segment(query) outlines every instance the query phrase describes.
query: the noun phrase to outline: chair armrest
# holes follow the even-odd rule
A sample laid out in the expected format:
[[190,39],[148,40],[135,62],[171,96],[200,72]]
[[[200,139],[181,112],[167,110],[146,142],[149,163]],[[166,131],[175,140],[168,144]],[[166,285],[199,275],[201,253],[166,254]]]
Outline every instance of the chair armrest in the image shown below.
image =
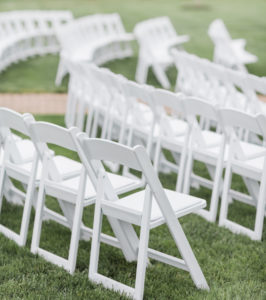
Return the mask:
[[180,36],[175,37],[177,38],[172,39],[167,42],[167,45],[169,48],[181,45],[189,41],[190,39],[191,38],[187,35],[184,35]]
[[231,42],[235,47],[244,48],[245,48],[246,44],[246,40],[244,39],[234,39],[236,40],[232,40]]

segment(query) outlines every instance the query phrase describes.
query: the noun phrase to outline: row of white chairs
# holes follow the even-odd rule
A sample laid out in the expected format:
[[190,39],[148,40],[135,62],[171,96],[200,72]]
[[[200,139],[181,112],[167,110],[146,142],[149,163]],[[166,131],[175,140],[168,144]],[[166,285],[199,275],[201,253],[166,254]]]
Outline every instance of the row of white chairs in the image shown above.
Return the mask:
[[68,72],[66,60],[70,60],[74,62],[93,62],[99,65],[115,59],[122,59],[133,55],[133,51],[130,42],[135,39],[133,35],[126,32],[119,14],[115,13],[111,14],[98,14],[86,16],[72,21],[58,28],[57,35],[61,48],[60,55],[60,60],[56,77],[55,84],[60,85],[63,78]]
[[[166,72],[169,67],[175,65],[175,60],[169,51],[174,48],[179,50],[183,50],[183,44],[189,40],[189,38],[186,34],[181,36],[177,34],[173,25],[168,17],[159,17],[143,21],[137,24],[134,29],[134,33],[139,44],[139,49],[138,62],[135,79],[140,83],[146,83],[149,67],[151,67],[157,79],[164,89],[169,89],[171,85],[167,76]],[[209,25],[208,33],[214,44],[214,62],[223,65],[227,67],[247,73],[246,64],[257,62],[257,57],[244,49],[246,42],[244,39],[232,40],[232,39],[224,23],[221,19],[216,19]]]
[[171,53],[175,63],[178,73],[175,90],[191,96],[196,96],[207,100],[220,107],[224,107],[235,108],[248,113],[257,113],[262,112],[266,114],[266,104],[259,99],[258,94],[262,95],[266,95],[266,78],[230,69],[184,51],[179,51],[172,49]]
[[[188,194],[191,186],[204,186],[212,190],[212,193],[209,210],[202,210],[198,213],[213,223],[217,216],[219,198],[221,195],[223,204],[220,214],[219,224],[226,226],[235,232],[247,234],[253,239],[261,240],[264,216],[264,209],[259,208],[262,202],[265,203],[264,182],[258,183],[265,172],[264,166],[265,152],[265,115],[256,116],[227,108],[221,109],[214,104],[198,98],[190,97],[130,82],[122,76],[113,74],[109,70],[97,68],[96,66],[82,64],[69,67],[71,71],[68,105],[65,121],[68,127],[75,125],[92,137],[96,137],[100,127],[101,129],[100,137],[105,139],[114,140],[129,146],[140,143],[145,146],[152,160],[157,171],[172,170],[178,174],[176,190]],[[226,210],[233,199],[248,203],[258,208],[255,230],[250,230],[228,220]],[[240,173],[248,190],[249,195],[232,190],[229,183],[231,179],[226,177],[223,185],[222,173],[225,168],[229,168],[231,172],[241,172],[229,163],[229,155],[232,151],[234,154],[232,160],[243,161],[243,168],[250,171]],[[194,160],[198,160],[206,164],[210,180],[191,172]],[[201,123],[202,119],[216,125],[221,130],[215,131],[211,128],[204,128]],[[174,160],[170,161],[164,154],[164,148],[172,154]],[[230,145],[230,136],[234,136],[234,143]],[[116,165],[109,165],[113,170],[117,170]]]
[[[92,238],[89,272],[89,278],[93,281],[137,299],[143,299],[145,275],[149,257],[175,267],[188,271],[197,287],[203,289],[210,289],[179,222],[179,218],[205,207],[206,201],[195,197],[169,190],[163,188],[151,163],[149,156],[142,146],[130,147],[102,139],[92,139],[74,127],[67,129],[47,122],[36,122],[31,114],[22,115],[14,111],[4,108],[0,108],[1,159],[0,170],[0,208],[2,208],[4,190],[6,186],[6,182],[12,178],[22,183],[25,188],[25,198],[21,226],[19,235],[1,223],[0,232],[23,247],[26,242],[32,206],[36,209],[31,246],[31,252],[39,255],[51,262],[64,268],[72,274],[75,270],[79,240]],[[135,287],[130,287],[98,273],[99,249],[101,242],[121,249],[127,261],[137,261],[137,266]],[[70,229],[71,237],[68,258],[66,259],[40,247],[42,225],[45,220],[52,220]],[[150,230],[155,228],[162,224],[166,224],[175,243],[180,252],[181,258],[171,256],[148,247],[149,236]],[[105,171],[103,163],[108,161],[137,171],[143,174],[143,180],[110,173]],[[94,223],[92,229],[85,226],[82,220],[84,208],[95,203]],[[56,154],[51,149],[52,144],[78,154],[81,163],[70,158]],[[114,233],[115,237],[102,233],[102,215],[106,215]],[[47,207],[46,202],[46,196],[52,196],[58,201],[62,214]],[[140,237],[136,234],[132,225],[140,226]],[[30,139],[18,137],[19,132]],[[126,192],[132,193],[121,198],[120,195]]]
[[30,10],[26,11],[20,11],[0,12],[0,72],[7,68],[8,66],[21,60],[25,60],[29,57],[37,55],[42,55],[50,53],[56,53],[60,50],[56,35],[56,29],[63,24],[71,21],[73,17],[71,12],[67,11],[51,11]]

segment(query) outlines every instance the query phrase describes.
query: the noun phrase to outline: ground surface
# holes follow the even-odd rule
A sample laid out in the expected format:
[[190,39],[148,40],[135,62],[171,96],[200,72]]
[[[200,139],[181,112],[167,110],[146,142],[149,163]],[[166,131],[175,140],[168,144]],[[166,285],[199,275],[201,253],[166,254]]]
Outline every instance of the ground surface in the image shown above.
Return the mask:
[[[236,235],[227,230],[210,223],[195,214],[181,219],[182,225],[211,289],[209,293],[197,290],[186,272],[152,261],[152,265],[147,269],[144,299],[257,299],[266,299],[266,230],[264,225],[263,242],[255,242],[244,236]],[[265,15],[266,2],[262,0],[251,1],[247,0],[202,0],[203,5],[196,9],[188,5],[191,1],[164,0],[74,0],[0,0],[0,11],[16,9],[71,9],[76,16],[102,12],[120,12],[126,28],[130,31],[138,21],[154,16],[169,15],[179,33],[188,33],[192,40],[187,44],[186,49],[201,56],[211,58],[212,54],[212,45],[206,33],[208,25],[215,17],[223,17],[233,37],[247,38],[249,50],[259,56],[259,63],[249,67],[250,72],[260,75],[266,75],[266,41],[265,37],[266,23]],[[72,276],[59,268],[30,253],[30,246],[34,215],[32,211],[29,236],[26,247],[21,248],[0,234],[0,299],[125,299],[118,294],[91,283],[88,279],[88,268],[91,242],[80,241],[76,273]],[[34,91],[38,93],[66,92],[67,79],[59,89],[53,85],[58,61],[58,56],[47,56],[34,58],[10,67],[7,71],[0,75],[0,92],[18,93],[23,92],[30,94],[22,96],[6,94],[0,97],[0,104],[18,108],[21,112],[29,111],[36,113],[63,113],[66,95],[33,95]],[[101,247],[100,272],[128,284],[133,284],[136,264],[126,264],[120,251],[104,245]],[[52,222],[46,222],[43,227],[44,231],[41,238],[41,246],[67,258],[70,231]],[[173,255],[179,255],[166,227],[162,226],[157,230],[151,231],[150,246]],[[255,212],[254,208],[234,202],[229,209],[229,217],[253,229]],[[22,209],[4,202],[0,222],[17,231],[19,230]],[[134,78],[137,55],[133,58],[108,64],[113,71],[125,74],[130,80]],[[48,121],[64,125],[63,115],[45,116],[36,116],[38,120]],[[174,188],[176,175],[161,175],[162,183],[169,188]],[[93,207],[85,210],[84,223],[92,227],[93,215]],[[198,191],[192,190],[193,194],[208,200],[211,193],[203,188]],[[235,178],[234,186],[243,191],[244,186],[239,178]],[[207,171],[202,165],[196,164],[196,171],[203,174]],[[51,199],[47,199],[47,206],[57,209],[57,204]],[[149,83],[157,85],[155,78],[150,74]],[[104,232],[111,233],[109,226],[105,220]],[[169,73],[174,84],[175,72],[172,68]],[[67,154],[56,148],[57,153]]]
[[[211,224],[195,214],[181,218],[181,223],[196,256],[210,286],[210,292],[197,290],[188,274],[184,271],[153,261],[147,272],[145,287],[145,299],[242,299],[264,300],[266,295],[266,267],[266,228],[264,227],[263,238],[262,242],[255,242],[242,235],[236,235],[225,229],[218,227],[217,223]],[[34,212],[32,212],[29,234],[26,247],[20,249],[15,243],[0,235],[0,299],[125,299],[118,294],[91,283],[88,279],[88,270],[91,242],[80,241],[76,273],[72,276],[62,269],[53,265],[30,253],[30,246],[33,226]],[[135,276],[136,263],[126,263],[120,251],[109,246],[101,245],[99,272],[124,283],[133,285]],[[53,222],[44,222],[41,240],[41,246],[57,254],[67,257],[70,238],[70,231]],[[151,231],[149,247],[174,255],[179,255],[177,250],[165,225]],[[229,208],[229,218],[253,229],[254,224],[255,208],[235,202]],[[13,206],[4,201],[0,222],[18,232],[22,211],[20,207]],[[172,174],[166,175],[161,174],[161,180],[165,187],[173,189],[175,185],[176,176]],[[56,123],[60,125],[64,124],[63,116],[37,116],[37,119]],[[85,209],[83,220],[86,225],[92,226],[93,218],[93,207]],[[192,190],[192,194],[208,200],[211,192],[201,187],[200,191]],[[243,182],[238,178],[234,178],[234,188],[244,191]],[[53,199],[48,198],[46,204],[51,208],[58,210],[58,206]],[[195,171],[206,175],[206,171],[203,165],[197,164]],[[112,234],[107,222],[104,221],[103,232]],[[70,154],[54,148],[56,152],[65,155]],[[76,155],[71,154],[72,158],[77,159]]]

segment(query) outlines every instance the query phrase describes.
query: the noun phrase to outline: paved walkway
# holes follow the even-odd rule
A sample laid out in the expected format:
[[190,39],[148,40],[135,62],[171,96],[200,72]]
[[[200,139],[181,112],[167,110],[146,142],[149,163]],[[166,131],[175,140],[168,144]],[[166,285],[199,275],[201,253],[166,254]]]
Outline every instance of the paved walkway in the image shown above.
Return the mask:
[[8,107],[21,113],[29,112],[35,114],[65,114],[66,103],[67,99],[67,94],[57,94],[59,93],[53,94],[44,93],[38,94],[12,94],[4,93],[0,95],[0,106]]
[[[67,94],[50,94],[46,93],[38,94],[12,94],[4,93],[0,95],[0,106],[8,107],[19,112],[23,113],[27,112],[35,114],[65,114],[66,103],[67,99]],[[266,103],[266,96],[261,96],[260,99]]]

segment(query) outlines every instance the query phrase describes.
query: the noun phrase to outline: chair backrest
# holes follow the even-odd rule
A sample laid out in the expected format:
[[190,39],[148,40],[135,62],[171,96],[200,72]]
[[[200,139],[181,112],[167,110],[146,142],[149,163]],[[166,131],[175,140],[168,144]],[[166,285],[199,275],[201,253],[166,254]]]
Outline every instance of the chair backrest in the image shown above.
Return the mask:
[[45,122],[30,122],[26,120],[25,121],[28,127],[31,138],[35,146],[41,160],[43,160],[46,154],[50,157],[48,172],[48,177],[55,181],[59,181],[62,179],[60,175],[60,171],[53,160],[53,155],[47,144],[52,144],[72,151],[77,152],[76,146],[73,141],[72,136],[69,129],[64,128],[57,125]]
[[211,37],[214,42],[219,42],[224,40],[229,41],[231,40],[231,37],[222,19],[216,19],[209,25],[208,32],[209,36]]
[[220,120],[226,134],[232,138],[233,145],[232,150],[234,155],[240,159],[245,159],[244,149],[240,142],[242,135],[238,133],[244,130],[250,134],[254,134],[256,135],[265,137],[265,132],[262,130],[260,122],[262,122],[263,125],[265,121],[262,117],[256,115],[252,115],[239,111],[231,109],[220,109],[218,112],[220,116]]
[[22,33],[33,33],[33,32],[41,34],[43,30],[49,30],[55,32],[55,29],[73,19],[73,14],[69,11],[59,11],[29,10],[17,11],[4,12],[0,13],[0,40],[4,38],[10,38],[11,36],[15,36]]
[[220,114],[221,121],[224,127],[238,128],[242,128],[244,129],[260,135],[262,134],[261,129],[258,123],[257,118],[256,116],[240,111],[233,109],[220,109],[219,112],[219,116]]
[[178,94],[162,89],[155,89],[152,93],[153,101],[156,108],[156,112],[158,117],[158,123],[160,127],[161,133],[165,136],[174,136],[174,131],[170,123],[169,117],[170,118],[184,119],[186,115],[183,101],[184,95],[180,93]]
[[190,125],[193,129],[193,141],[199,145],[203,147],[207,147],[207,142],[211,141],[206,141],[202,133],[202,128],[209,128],[211,125],[205,126],[204,122],[211,124],[211,120],[215,122],[215,125],[219,121],[219,117],[216,106],[202,99],[194,97],[186,97],[183,102],[186,113],[186,117]]
[[31,121],[35,120],[31,114],[25,114],[23,115],[10,109],[6,108],[0,108],[0,129],[1,140],[3,143],[8,139],[9,139],[10,155],[10,159],[15,163],[22,163],[23,159],[22,160],[22,155],[19,150],[16,144],[16,142],[14,138],[11,133],[12,130],[14,130],[21,134],[22,134],[28,137],[30,136],[28,129],[24,122],[24,117],[28,117]]
[[167,44],[168,41],[176,37],[177,34],[168,16],[162,16],[164,17],[159,17],[147,20],[140,22],[136,25],[134,29],[134,33],[142,49],[142,46],[147,52],[148,50],[151,54],[156,49],[164,47],[164,44]]

